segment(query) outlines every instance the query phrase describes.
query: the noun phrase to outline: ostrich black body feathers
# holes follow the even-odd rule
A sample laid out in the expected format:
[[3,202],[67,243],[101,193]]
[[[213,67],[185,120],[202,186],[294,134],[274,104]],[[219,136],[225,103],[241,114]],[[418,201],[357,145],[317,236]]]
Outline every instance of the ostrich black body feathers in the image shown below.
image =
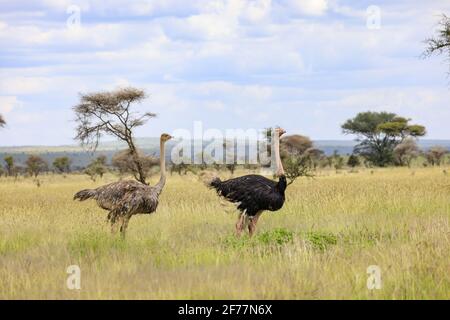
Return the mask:
[[285,201],[285,192],[287,185],[286,176],[281,175],[278,182],[271,180],[259,175],[248,175],[235,178],[225,181],[221,181],[218,177],[210,182],[210,186],[215,189],[220,196],[233,203],[237,204],[237,208],[242,212],[249,216],[255,216],[258,212],[266,210],[275,211],[281,209]]

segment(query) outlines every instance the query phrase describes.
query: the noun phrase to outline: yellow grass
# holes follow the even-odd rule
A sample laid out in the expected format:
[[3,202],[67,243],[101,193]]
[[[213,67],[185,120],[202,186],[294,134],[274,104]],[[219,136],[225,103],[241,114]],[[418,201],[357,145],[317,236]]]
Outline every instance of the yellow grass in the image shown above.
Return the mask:
[[[286,206],[277,213],[265,212],[259,222],[258,235],[253,239],[235,239],[233,235],[235,216],[224,211],[215,193],[207,189],[193,176],[170,176],[156,215],[138,216],[131,220],[126,241],[111,237],[106,220],[106,213],[91,202],[80,203],[72,201],[73,194],[80,189],[94,187],[114,180],[113,175],[95,183],[82,176],[46,176],[40,189],[29,179],[0,179],[0,299],[30,298],[45,299],[216,299],[413,299],[450,298],[450,200],[449,177],[438,168],[424,168],[415,170],[403,169],[364,170],[357,173],[322,173],[314,179],[301,179],[288,188]],[[66,268],[71,265],[79,265],[81,269],[81,290],[70,291],[66,285]],[[371,265],[380,266],[382,273],[382,290],[367,290],[367,268]]]

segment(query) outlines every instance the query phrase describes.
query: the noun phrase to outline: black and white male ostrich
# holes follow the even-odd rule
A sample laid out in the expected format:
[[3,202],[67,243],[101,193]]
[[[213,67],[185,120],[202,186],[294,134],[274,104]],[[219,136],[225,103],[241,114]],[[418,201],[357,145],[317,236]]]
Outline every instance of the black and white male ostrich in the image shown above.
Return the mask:
[[114,234],[121,223],[120,230],[122,237],[125,237],[126,230],[131,217],[136,214],[150,214],[156,211],[159,197],[166,183],[165,156],[165,143],[172,138],[169,134],[162,134],[160,140],[160,164],[161,176],[159,182],[154,186],[150,186],[134,180],[120,181],[103,186],[96,189],[89,189],[80,191],[74,196],[74,200],[78,200],[83,201],[88,199],[92,199],[96,200],[99,207],[109,211],[108,218],[111,224],[111,230]]
[[250,236],[255,233],[257,221],[264,210],[275,211],[281,209],[285,201],[285,192],[287,185],[286,179],[280,156],[280,138],[286,131],[280,128],[276,128],[274,136],[274,149],[277,169],[276,174],[280,180],[274,181],[260,175],[248,175],[231,179],[226,181],[222,181],[217,177],[214,178],[207,184],[216,190],[218,194],[226,200],[235,204],[240,212],[238,221],[236,225],[236,230],[237,236],[240,236],[247,223]]

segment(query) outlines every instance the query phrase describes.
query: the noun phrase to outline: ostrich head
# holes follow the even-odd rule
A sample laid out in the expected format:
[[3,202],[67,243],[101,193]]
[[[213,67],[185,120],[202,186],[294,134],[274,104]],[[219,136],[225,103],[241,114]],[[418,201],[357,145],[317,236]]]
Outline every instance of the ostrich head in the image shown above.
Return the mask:
[[275,127],[275,132],[278,136],[279,137],[280,137],[287,132],[285,131],[287,130],[282,129],[284,128],[277,127],[276,129]]
[[164,142],[165,142],[173,138],[172,136],[166,133],[163,133],[161,136],[161,141]]

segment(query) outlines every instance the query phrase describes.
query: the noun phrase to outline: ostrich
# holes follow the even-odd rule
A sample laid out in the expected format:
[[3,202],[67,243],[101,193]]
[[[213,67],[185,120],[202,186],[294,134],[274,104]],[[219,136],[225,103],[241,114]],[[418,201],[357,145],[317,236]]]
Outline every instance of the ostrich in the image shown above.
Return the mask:
[[274,138],[274,147],[277,170],[276,174],[279,178],[278,182],[271,180],[259,175],[248,175],[232,179],[225,181],[221,181],[217,176],[207,183],[208,186],[215,189],[219,196],[232,203],[236,204],[240,212],[238,221],[236,225],[236,233],[239,238],[247,223],[250,237],[255,233],[257,221],[264,210],[275,211],[281,209],[285,201],[285,192],[287,183],[280,157],[280,138],[286,131],[280,128],[276,128]]
[[113,234],[117,231],[118,222],[121,222],[120,233],[124,239],[129,220],[134,214],[150,214],[156,211],[158,204],[158,199],[164,187],[166,181],[165,162],[165,150],[164,146],[166,142],[172,138],[169,134],[162,134],[160,140],[160,166],[161,176],[159,182],[153,187],[134,180],[120,181],[103,186],[96,189],[89,189],[80,191],[74,196],[74,200],[84,201],[88,199],[95,199],[99,207],[109,211],[108,218],[111,224],[111,230]]

